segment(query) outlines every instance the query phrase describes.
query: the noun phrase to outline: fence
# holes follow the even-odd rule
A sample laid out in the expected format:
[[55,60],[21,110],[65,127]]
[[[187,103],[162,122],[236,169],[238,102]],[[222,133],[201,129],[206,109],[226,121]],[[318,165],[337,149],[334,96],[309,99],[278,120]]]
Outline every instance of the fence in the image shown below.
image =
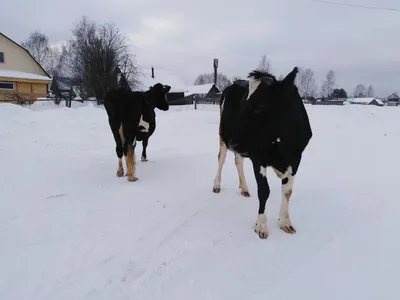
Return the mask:
[[[61,105],[63,101],[66,107],[71,108],[73,102],[85,103],[86,102],[97,102],[97,105],[103,105],[103,100],[91,99],[82,100],[78,99],[70,99],[48,98],[39,98],[35,100],[19,99],[10,99],[2,101],[0,103],[12,103],[20,105],[30,105],[36,102],[52,102],[57,105]],[[169,101],[168,102],[170,106],[187,105],[194,105],[195,110],[197,104],[219,104],[219,98],[196,98],[187,97],[178,99]]]

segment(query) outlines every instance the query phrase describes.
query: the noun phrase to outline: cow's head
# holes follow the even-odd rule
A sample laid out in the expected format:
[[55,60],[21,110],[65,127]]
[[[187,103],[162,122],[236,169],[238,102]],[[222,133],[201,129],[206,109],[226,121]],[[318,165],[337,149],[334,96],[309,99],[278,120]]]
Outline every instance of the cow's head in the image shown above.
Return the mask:
[[167,95],[171,88],[170,86],[166,85],[162,85],[160,82],[149,88],[148,94],[149,92],[149,104],[163,111],[167,111],[169,109],[169,105],[167,99]]
[[285,123],[291,121],[287,118],[291,113],[293,102],[301,100],[294,82],[299,69],[296,67],[282,80],[277,80],[271,75],[264,75],[252,72],[249,76],[253,81],[253,85],[249,87],[250,95],[246,102],[245,109],[245,119],[247,125],[245,130],[251,135],[251,131],[259,136],[262,135],[266,140],[269,143],[277,139],[285,128]]

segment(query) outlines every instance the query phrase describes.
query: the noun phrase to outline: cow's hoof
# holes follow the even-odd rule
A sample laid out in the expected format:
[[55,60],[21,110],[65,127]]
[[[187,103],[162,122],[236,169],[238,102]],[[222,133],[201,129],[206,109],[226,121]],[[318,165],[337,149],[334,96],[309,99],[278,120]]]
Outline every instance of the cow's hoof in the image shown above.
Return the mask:
[[261,231],[257,230],[257,229],[256,227],[255,231],[258,235],[260,239],[267,239],[269,235],[268,232],[269,231]]
[[296,232],[295,228],[290,224],[288,225],[280,225],[280,228],[285,232],[289,234],[295,234]]
[[221,189],[219,188],[213,187],[213,193],[220,193]]
[[247,191],[243,191],[242,190],[241,195],[247,198],[250,197],[250,193]]
[[127,179],[129,180],[127,181],[134,182],[138,180],[138,178],[134,176],[129,176],[129,174]]
[[149,160],[147,158],[143,157],[141,157],[141,161],[143,162],[147,162]]
[[267,222],[266,215],[265,214],[262,214],[258,215],[256,224],[255,225],[255,231],[258,235],[260,239],[267,239],[269,235],[268,232],[267,226]]

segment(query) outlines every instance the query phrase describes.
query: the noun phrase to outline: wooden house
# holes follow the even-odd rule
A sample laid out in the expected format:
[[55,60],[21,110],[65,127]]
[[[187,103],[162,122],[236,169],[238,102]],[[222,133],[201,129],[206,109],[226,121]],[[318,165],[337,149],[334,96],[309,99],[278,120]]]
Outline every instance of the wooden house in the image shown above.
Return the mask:
[[51,77],[26,49],[8,37],[3,33],[0,32],[0,101],[10,101],[20,103],[22,103],[28,100],[33,101],[40,97],[47,97],[48,93],[48,88],[51,81]]
[[373,97],[368,97],[364,98],[349,98],[347,101],[351,104],[368,105],[384,106],[384,105],[383,101],[377,98]]
[[394,94],[389,95],[386,99],[387,106],[396,106],[400,105],[400,98],[398,94],[396,93],[392,93]]
[[213,83],[207,83],[209,84],[204,84],[198,85],[188,86],[187,90],[189,91],[185,92],[185,97],[191,97],[199,103],[213,103],[211,104],[219,103],[219,100],[222,94],[221,90]]

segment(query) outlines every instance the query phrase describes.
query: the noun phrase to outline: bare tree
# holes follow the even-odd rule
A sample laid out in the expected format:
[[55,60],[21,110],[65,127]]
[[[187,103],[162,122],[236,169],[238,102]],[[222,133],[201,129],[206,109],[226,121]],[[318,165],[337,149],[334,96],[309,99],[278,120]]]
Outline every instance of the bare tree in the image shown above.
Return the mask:
[[298,83],[300,94],[304,97],[315,97],[316,95],[317,90],[317,86],[314,73],[310,68],[306,68],[308,69],[301,70],[298,77],[299,78]]
[[[200,85],[210,83],[214,83],[214,73],[203,73],[198,75],[194,83],[194,85]],[[231,82],[226,75],[225,75],[221,73],[217,73],[217,87],[222,90],[226,87],[231,84]]]
[[22,48],[23,47],[30,52],[30,53],[40,64],[44,64],[45,61],[50,52],[50,47],[48,37],[43,33],[39,31],[35,31],[31,33],[30,34],[27,40],[21,43]]
[[85,97],[90,97],[95,96],[98,100],[103,100],[107,91],[111,88],[116,87],[118,84],[116,71],[118,66],[130,86],[135,85],[137,78],[137,68],[134,60],[134,56],[129,53],[125,37],[114,24],[107,23],[99,25],[84,16],[76,25],[73,29],[73,37],[68,43],[66,51],[69,57],[68,62],[73,78],[76,84],[81,87],[81,94]]
[[326,97],[329,99],[332,95],[332,93],[335,88],[336,84],[336,79],[335,74],[333,70],[329,70],[326,76],[326,78],[321,87],[321,92],[322,96]]
[[58,48],[52,47],[50,45],[48,37],[43,33],[39,31],[33,31],[29,36],[27,40],[21,43],[21,46],[25,48],[46,71],[52,76],[58,71],[59,63],[61,52]]
[[375,96],[375,92],[373,87],[371,84],[368,88],[367,95],[367,97],[373,97]]
[[366,96],[367,95],[367,91],[366,87],[362,84],[358,84],[355,89],[354,93],[354,97],[357,98],[361,98]]
[[261,57],[259,64],[257,68],[257,70],[265,72],[271,72],[271,65],[270,61],[265,54]]

